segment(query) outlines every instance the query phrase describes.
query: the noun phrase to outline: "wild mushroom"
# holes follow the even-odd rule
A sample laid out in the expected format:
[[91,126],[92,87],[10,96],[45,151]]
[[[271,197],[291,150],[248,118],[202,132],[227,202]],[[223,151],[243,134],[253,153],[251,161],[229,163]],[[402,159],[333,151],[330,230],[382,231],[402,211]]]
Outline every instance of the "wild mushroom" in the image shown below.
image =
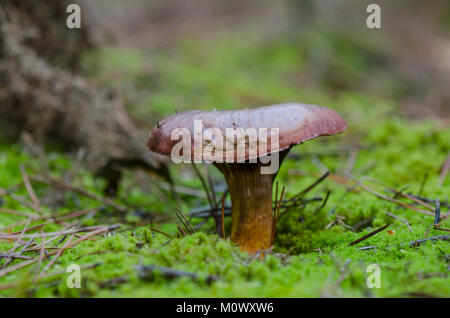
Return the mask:
[[[175,114],[160,122],[152,131],[147,146],[151,151],[170,156],[178,163],[182,161],[210,161],[222,172],[226,180],[232,203],[232,220],[231,239],[244,250],[252,253],[270,247],[272,228],[272,187],[278,168],[292,146],[320,136],[333,135],[344,131],[347,127],[346,122],[333,110],[320,106],[290,103],[234,111],[193,111]],[[268,161],[278,159],[279,163],[274,171],[265,172],[261,170],[270,168]],[[255,141],[254,131],[259,131]],[[228,136],[233,130],[235,135]],[[179,158],[173,158],[178,154]]]

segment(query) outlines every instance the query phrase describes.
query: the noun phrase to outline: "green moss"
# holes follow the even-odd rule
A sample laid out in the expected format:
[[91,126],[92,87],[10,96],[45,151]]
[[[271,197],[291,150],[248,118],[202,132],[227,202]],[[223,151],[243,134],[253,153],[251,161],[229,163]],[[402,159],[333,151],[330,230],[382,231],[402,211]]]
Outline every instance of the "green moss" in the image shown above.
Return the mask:
[[[434,121],[411,121],[398,116],[395,101],[347,89],[331,92],[322,86],[300,85],[293,79],[307,67],[307,46],[329,42],[335,57],[330,70],[340,70],[346,79],[354,79],[372,63],[364,46],[356,46],[352,39],[330,41],[329,33],[301,45],[290,39],[274,39],[268,42],[255,37],[245,41],[239,36],[227,36],[211,45],[207,40],[185,39],[175,51],[136,52],[106,48],[87,57],[86,68],[96,65],[95,75],[109,74],[117,70],[132,89],[125,91],[125,103],[138,118],[159,119],[177,110],[221,108],[226,109],[291,101],[328,105],[342,114],[349,124],[347,132],[339,136],[319,139],[294,147],[282,166],[277,177],[279,183],[286,186],[286,198],[291,197],[314,182],[323,172],[324,167],[334,174],[308,193],[307,199],[322,197],[330,190],[328,203],[320,210],[321,201],[289,210],[279,220],[273,253],[259,259],[245,254],[228,241],[214,235],[214,225],[211,219],[194,235],[183,237],[178,236],[174,215],[176,204],[187,214],[191,208],[206,204],[205,200],[184,194],[181,203],[173,201],[167,191],[150,187],[149,191],[140,188],[133,173],[125,173],[117,202],[136,208],[136,212],[125,217],[103,206],[97,214],[80,218],[81,225],[123,223],[123,231],[95,237],[96,241],[86,241],[65,251],[49,272],[61,274],[35,281],[36,265],[19,270],[0,278],[0,285],[14,283],[14,288],[0,289],[1,296],[72,297],[241,297],[387,296],[406,297],[414,293],[424,293],[446,297],[450,296],[448,272],[450,248],[447,241],[427,242],[416,248],[409,247],[406,242],[444,233],[431,228],[434,218],[384,201],[357,187],[347,193],[353,182],[340,177],[347,172],[351,148],[358,147],[350,173],[385,195],[393,196],[385,187],[369,182],[370,177],[398,190],[404,188],[417,194],[426,175],[422,195],[432,199],[449,200],[450,178],[439,187],[439,170],[450,149],[450,130]],[[36,169],[42,169],[37,161],[19,145],[0,145],[0,186],[8,189],[22,183],[19,164],[30,165]],[[162,266],[198,274],[197,281],[187,277],[171,279],[158,275],[149,280],[140,279],[136,267],[141,264]],[[102,206],[97,202],[66,191],[63,206],[54,209],[46,207],[45,213],[65,214],[77,210]],[[59,176],[72,167],[72,157],[47,149],[47,159],[52,174]],[[201,183],[188,165],[172,165],[176,184],[201,189]],[[100,195],[104,183],[84,170],[80,170],[73,183]],[[67,288],[65,270],[71,263],[81,266],[82,289]],[[371,264],[379,264],[381,269],[381,289],[371,289],[366,286],[367,268]],[[1,213],[0,227],[9,226],[11,231],[21,231],[25,217]],[[172,240],[138,223],[149,222],[149,214],[155,217],[169,217],[164,223],[154,222],[153,226],[175,236]],[[8,197],[1,197],[1,207],[34,214],[35,212]],[[388,229],[350,248],[349,243],[385,224],[390,224]],[[55,189],[33,182],[33,186],[39,198],[51,197]],[[45,232],[62,230],[61,225],[49,224],[42,228]],[[10,250],[14,242],[0,241],[0,251]],[[388,216],[387,211],[409,222],[412,231],[401,221]],[[211,168],[212,177],[219,183],[224,181],[222,176]],[[17,187],[13,193],[27,197],[25,187]],[[216,275],[220,279],[210,284],[207,275]],[[362,251],[358,247],[376,245],[376,249]],[[139,90],[139,100],[133,99],[133,89]],[[450,222],[445,219],[440,226],[450,228]],[[144,66],[151,62],[155,69],[149,71]],[[343,279],[339,287],[335,284],[340,275]],[[348,260],[347,273],[341,273]],[[40,267],[46,266],[50,260],[46,259]],[[194,226],[201,221],[193,219]]]

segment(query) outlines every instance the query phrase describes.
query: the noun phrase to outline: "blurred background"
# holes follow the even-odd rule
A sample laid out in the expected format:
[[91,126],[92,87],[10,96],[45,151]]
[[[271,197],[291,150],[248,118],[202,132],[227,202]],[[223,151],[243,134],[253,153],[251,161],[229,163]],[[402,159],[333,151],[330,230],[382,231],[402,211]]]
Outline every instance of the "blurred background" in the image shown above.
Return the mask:
[[[43,62],[52,69],[83,77],[89,87],[109,89],[114,98],[118,99],[140,124],[150,126],[163,116],[179,110],[202,108],[242,108],[289,101],[319,103],[326,100],[331,108],[347,92],[374,101],[366,107],[377,108],[376,98],[382,98],[396,104],[398,113],[409,118],[438,118],[448,124],[450,93],[448,89],[450,75],[450,4],[446,1],[435,1],[426,4],[422,1],[380,1],[382,29],[368,29],[366,25],[368,1],[266,1],[262,0],[238,1],[183,1],[179,0],[165,1],[80,1],[83,28],[70,30],[65,26],[67,1],[43,1],[37,5],[27,1],[7,1],[3,2],[1,87],[2,116],[10,121],[19,106],[31,111],[43,99],[56,101],[57,91],[48,89],[50,79],[40,72],[48,71]],[[19,128],[33,131],[41,130],[39,139],[50,133],[50,127],[41,128],[27,115],[17,120],[22,124]],[[24,63],[30,53],[41,65],[10,65]],[[39,100],[29,100],[30,94]]]
[[[3,233],[22,230],[25,218],[47,215],[64,217],[61,222],[52,221],[45,225],[46,232],[66,227],[121,223],[123,232],[147,224],[180,238],[174,213],[179,206],[196,228],[207,233],[217,233],[210,213],[219,211],[220,199],[227,188],[222,176],[208,165],[177,165],[145,149],[150,129],[160,120],[176,112],[198,109],[237,109],[289,102],[316,104],[335,109],[349,124],[348,131],[338,136],[318,139],[293,148],[277,176],[280,185],[286,185],[286,198],[291,198],[329,171],[328,179],[315,188],[297,206],[284,208],[275,239],[275,251],[293,255],[310,252],[313,262],[302,277],[295,276],[303,265],[280,277],[293,277],[299,289],[286,294],[282,283],[279,295],[311,295],[303,280],[312,279],[318,296],[324,279],[322,271],[312,278],[323,250],[341,248],[343,258],[350,257],[347,244],[360,236],[360,232],[395,222],[386,212],[397,214],[409,221],[414,232],[398,220],[393,234],[380,234],[374,244],[399,244],[442,232],[430,230],[436,198],[440,198],[443,216],[449,207],[450,130],[450,2],[446,0],[422,1],[417,0],[377,1],[353,0],[246,0],[128,0],[72,0],[1,0],[0,5],[0,227]],[[366,262],[391,264],[396,276],[377,294],[398,296],[407,291],[449,296],[445,275],[426,285],[419,279],[409,277],[406,262],[415,261],[414,274],[428,266],[438,273],[449,267],[434,257],[439,253],[431,248],[427,250],[385,253],[385,259],[371,259]],[[173,263],[191,270],[203,270],[202,263],[192,256],[184,265],[179,260],[193,251],[204,253],[193,240],[195,248],[172,252],[176,257]],[[275,285],[262,279],[251,294],[244,288],[231,295],[226,288],[216,295],[259,296],[276,296],[276,291],[258,287]],[[66,6],[76,2],[81,8],[81,29],[66,28]],[[367,7],[371,2],[381,6],[381,29],[369,29],[366,25]],[[127,274],[142,259],[139,251],[110,266]],[[388,200],[405,191],[416,196],[414,201],[403,200],[417,210],[400,209]],[[368,179],[389,199],[383,200],[355,184]],[[417,197],[424,201],[427,216],[418,212]],[[215,194],[214,202],[208,202],[204,183]],[[184,287],[174,293],[168,288],[162,295],[184,295]],[[356,280],[364,291],[365,280],[361,273]],[[26,182],[28,175],[33,183],[31,196]],[[337,273],[332,261],[328,261],[329,273]],[[354,249],[355,266],[362,256]],[[221,268],[223,260],[218,255],[215,267]],[[227,198],[225,213],[230,215],[230,202]],[[141,285],[144,296],[153,291]],[[230,258],[230,264],[240,264],[240,260]],[[230,288],[241,287],[230,279]],[[215,235],[202,241],[216,242]],[[227,216],[225,232],[229,233],[229,220]]]
[[[422,1],[378,1],[381,11],[381,29],[369,29],[366,25],[368,1],[293,1],[236,0],[162,1],[76,1],[82,10],[81,29],[66,28],[66,6],[74,1],[44,1],[39,2],[4,0],[0,7],[0,134],[5,148],[18,143],[26,146],[35,157],[40,152],[52,150],[82,157],[87,169],[107,182],[103,186],[105,194],[115,196],[125,168],[140,168],[174,187],[168,160],[147,152],[145,145],[148,133],[157,121],[177,111],[200,109],[236,109],[288,102],[298,102],[324,105],[337,110],[351,125],[345,136],[336,137],[328,147],[342,149],[341,157],[350,156],[353,149],[374,147],[365,137],[380,130],[395,132],[389,123],[396,118],[402,118],[405,127],[414,122],[427,123],[434,129],[448,131],[450,114],[450,4],[446,1],[435,1],[426,4]],[[322,150],[329,140],[321,140],[317,147]],[[440,149],[443,155],[448,147],[445,143]],[[301,149],[314,151],[314,144]]]
[[[368,29],[366,25],[368,1],[291,1],[131,1],[125,5],[112,1],[103,1],[86,7],[86,24],[92,32],[92,39],[103,45],[111,45],[156,55],[141,68],[158,87],[168,89],[177,82],[158,80],[158,74],[170,72],[175,68],[186,76],[191,75],[191,96],[182,96],[183,89],[170,101],[158,101],[169,114],[176,107],[209,107],[213,104],[237,107],[277,102],[264,87],[258,87],[258,77],[305,93],[320,90],[324,94],[337,94],[347,91],[355,91],[368,96],[380,96],[388,98],[399,104],[401,112],[409,117],[432,116],[442,118],[448,110],[449,97],[450,45],[449,41],[450,7],[448,1],[434,1],[430,5],[419,1],[377,1],[381,8],[382,29]],[[181,59],[185,68],[192,67],[190,75],[175,65]],[[201,100],[211,94],[216,100]],[[129,56],[137,65],[139,58]],[[280,100],[294,97],[279,95]],[[121,60],[126,63],[125,55]]]

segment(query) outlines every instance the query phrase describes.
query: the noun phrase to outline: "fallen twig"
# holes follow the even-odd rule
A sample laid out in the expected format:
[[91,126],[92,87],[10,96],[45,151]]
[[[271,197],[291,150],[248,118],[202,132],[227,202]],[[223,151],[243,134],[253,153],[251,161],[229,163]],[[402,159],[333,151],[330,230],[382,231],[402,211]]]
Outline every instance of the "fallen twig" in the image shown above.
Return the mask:
[[180,232],[184,237],[187,236],[186,232],[179,226],[181,225],[177,225],[177,227]]
[[418,196],[421,196],[425,187],[426,182],[428,179],[428,173],[426,172],[423,179],[422,180],[418,193]]
[[172,236],[168,234],[167,233],[160,230],[156,229],[152,227],[149,227],[150,230],[164,235],[170,238],[172,238]]
[[213,208],[214,210],[215,204],[213,202],[209,192],[209,189],[204,179],[194,162],[192,162],[192,165],[196,174],[200,180],[205,191],[207,200],[210,206],[212,212]]
[[[285,191],[285,186],[283,186],[282,190],[278,204],[278,206],[274,212],[272,224],[271,243],[271,247],[273,244],[276,231],[276,228],[278,221],[280,213],[280,209],[281,203],[283,199]],[[277,184],[277,190],[278,188],[278,182]]]
[[450,229],[444,228],[442,228],[438,226],[434,226],[433,229],[438,230],[449,232],[450,232]]
[[325,206],[328,201],[329,197],[331,192],[329,191],[327,191],[325,198],[322,203],[320,207],[316,209],[315,213],[316,213],[322,210]]
[[[433,204],[435,203],[435,199],[432,199],[421,196],[415,195],[411,193],[408,193],[411,195],[415,197],[416,197],[424,202],[428,203]],[[447,201],[442,201],[440,202],[441,206],[445,206],[445,207],[450,209],[450,203]]]
[[351,171],[353,170],[356,160],[358,153],[358,148],[351,148],[349,152],[347,161],[344,172],[343,173],[344,176],[351,176]]
[[389,212],[384,212],[389,216],[390,216],[395,219],[399,220],[405,224],[412,233],[413,231],[408,221],[404,219],[402,219],[397,216],[396,215]]
[[[412,247],[415,247],[420,245],[428,241],[441,241],[439,240],[446,241],[450,241],[450,235],[437,235],[439,236],[435,236],[417,240],[408,242],[406,243],[402,243],[402,245],[406,245],[406,244]],[[375,246],[371,246],[361,247],[358,249],[362,250],[369,250],[378,248],[378,246],[373,245]]]
[[110,199],[101,196],[89,191],[72,185],[62,180],[51,177],[44,177],[36,175],[33,175],[29,177],[35,181],[39,182],[56,187],[66,190],[74,192],[94,200],[103,203],[103,204],[112,208],[122,213],[133,213],[130,209],[126,207],[116,203]]
[[449,170],[450,170],[450,151],[449,153],[446,158],[446,159],[443,164],[441,168],[440,175],[438,183],[438,186],[442,186],[447,175]]
[[45,247],[46,243],[45,243],[42,230],[41,231],[41,243],[39,256],[38,261],[38,265],[36,267],[36,271],[38,274],[41,267],[42,262],[45,256]]
[[[209,218],[211,215],[211,210],[209,206],[210,205],[206,205],[191,209],[189,215],[192,218]],[[225,216],[231,216],[231,205],[225,205],[224,210]]]
[[[176,270],[170,268],[153,265],[139,265],[135,267],[138,272],[139,277],[144,280],[154,280],[158,274],[162,275],[165,279],[173,279],[181,277],[188,277],[196,281],[198,281],[200,277],[199,275],[195,273]],[[209,284],[215,281],[219,280],[219,277],[214,275],[208,275],[206,278],[206,282]]]
[[420,209],[416,207],[389,197],[382,194],[374,190],[359,182],[358,181],[358,185],[365,190],[370,193],[380,198],[393,203],[399,205],[403,207],[408,208],[421,213],[434,216],[434,213],[431,212],[426,210]]
[[278,181],[276,182],[275,195],[275,200],[273,208],[273,217],[275,214],[278,203]]
[[310,191],[324,180],[330,175],[330,172],[328,171],[325,173],[318,179],[312,184],[306,188],[296,195],[291,198],[290,200],[294,200],[299,199],[303,197]]
[[211,192],[211,199],[214,205],[214,209],[216,209],[217,203],[215,190],[214,185],[214,181],[213,183],[212,177],[209,171],[209,167],[210,166],[206,165],[206,173],[208,182]]
[[372,245],[374,246],[369,246],[361,247],[358,249],[363,250],[369,250],[378,248],[378,246]]
[[[42,284],[51,282],[59,278],[58,276],[66,274],[66,269],[58,271],[52,273],[48,273],[40,277],[37,277],[31,281],[34,284]],[[3,290],[13,288],[20,284],[20,282],[12,282],[2,285],[0,285],[0,290]],[[93,264],[83,265],[79,268],[84,270],[87,269],[94,268],[101,265],[103,263],[95,263]]]
[[417,240],[409,242],[408,244],[412,246],[417,246],[428,241],[446,240],[450,240],[450,235],[437,235],[439,236],[435,236],[427,238]]
[[227,192],[224,192],[222,196],[221,212],[221,225],[222,237],[224,240],[226,236],[225,233],[225,227],[224,220],[225,212],[224,214],[225,204],[225,200]]
[[404,192],[408,187],[408,186],[403,189],[404,190],[399,190],[399,191],[377,180],[370,178],[366,178],[371,181],[381,185],[385,187],[390,191],[394,193],[395,195],[394,200],[396,196],[401,196],[410,200],[428,209],[432,212],[434,212],[434,207],[426,202],[425,202],[419,198],[421,197],[410,194],[404,193]]
[[28,218],[35,219],[39,217],[36,215],[24,212],[13,210],[12,209],[0,208],[0,213],[11,214],[11,215],[15,215]]
[[23,205],[39,213],[41,213],[42,212],[40,206],[38,206],[32,202],[30,202],[24,198],[9,191],[0,187],[0,196],[7,196]]
[[372,222],[374,218],[373,217],[369,217],[365,219],[364,219],[357,223],[352,226],[351,230],[354,232],[356,232],[365,225],[370,223]]
[[[197,189],[179,185],[174,185],[173,190],[174,188],[175,192],[184,194],[201,198],[206,199],[208,199],[207,198],[204,192]],[[168,190],[167,191],[171,190],[171,186],[169,183],[159,180],[157,180],[152,181],[152,182],[164,190]]]
[[[23,236],[27,229],[29,224],[31,221],[31,219],[28,219],[27,222],[21,232],[17,233],[20,234],[14,239],[16,239],[15,242],[14,247],[7,252],[12,253],[16,250],[16,249],[20,247],[20,242]],[[14,259],[12,258],[6,260],[2,267],[2,269],[7,267]]]
[[349,271],[349,268],[351,261],[349,258],[345,263],[340,270],[340,275],[336,281],[334,287],[336,289],[340,286],[347,276]]
[[52,267],[55,262],[62,254],[67,248],[68,244],[69,246],[74,236],[73,234],[69,239],[64,246],[59,249],[54,257],[50,262],[44,269],[39,276],[41,277]]
[[435,217],[434,224],[435,226],[439,223],[440,219],[440,203],[439,199],[436,199],[435,202]]
[[183,225],[188,233],[193,234],[195,233],[195,230],[191,223],[188,220],[184,215],[179,207],[176,207],[177,211],[176,210],[176,215],[179,220]]
[[10,233],[7,234],[10,235],[15,235],[28,232],[42,227],[46,225],[46,223],[44,223],[30,227],[27,227],[25,228],[21,231],[14,232]]
[[120,285],[128,282],[129,280],[128,276],[126,275],[123,276],[115,277],[106,281],[102,282],[98,282],[100,283],[98,284],[100,288],[107,288],[112,289],[116,288]]
[[[103,226],[99,226],[85,227],[57,232],[51,232],[43,233],[43,237],[56,237],[64,235],[74,234],[82,232],[86,232],[97,231],[97,230],[107,228],[109,232],[110,231],[114,230],[120,227],[120,224],[113,224],[115,225]],[[42,236],[39,234],[25,234],[21,236],[23,237],[21,238],[38,238]],[[0,239],[13,239],[17,237],[17,235],[0,235]]]
[[20,165],[20,169],[23,181],[26,189],[30,197],[30,198],[34,204],[42,215],[43,212],[41,208],[40,202],[37,197],[32,186],[29,178],[27,173],[23,166],[24,165]]
[[[73,242],[72,242],[65,247],[67,249],[77,245],[78,244],[88,239],[93,236],[98,235],[102,233],[108,232],[119,227],[121,225],[114,225],[112,226],[104,226],[90,233],[89,233]],[[38,262],[40,258],[35,258],[30,260],[22,262],[14,266],[10,267],[0,270],[0,277],[2,277],[10,273]],[[47,256],[57,255],[59,248],[58,250],[48,253]]]
[[371,232],[354,241],[350,243],[349,242],[349,246],[352,246],[373,236],[387,228],[390,225],[388,224]]
[[434,211],[434,208],[430,205],[425,202],[424,202],[416,197],[409,194],[408,194],[401,192],[399,195],[409,199],[420,205],[421,205],[427,208],[431,211]]
[[[280,213],[280,217],[288,210],[294,207],[303,206],[311,202],[323,202],[324,198],[316,197],[309,199],[301,198],[303,199],[298,199],[294,201],[290,199],[285,199],[282,201],[280,210],[284,213]],[[209,218],[211,215],[209,206],[203,206],[197,208],[191,209],[189,215],[192,218]],[[225,205],[224,211],[224,215],[227,217],[231,216],[232,208],[230,205]],[[273,205],[274,210],[277,206],[274,200]]]
[[[51,223],[61,223],[64,221],[82,216],[90,213],[94,213],[98,212],[100,208],[98,207],[96,208],[92,208],[70,212],[66,214],[58,215],[60,214],[53,214],[44,216],[40,216],[38,217],[33,215],[32,218],[33,221],[47,221]],[[21,221],[1,228],[0,231],[3,231],[4,229],[8,229],[21,225],[25,223],[25,221]],[[2,212],[1,208],[0,210],[0,214]],[[45,224],[40,225],[41,226]],[[12,233],[7,233],[10,234]]]
[[4,258],[17,259],[30,259],[31,257],[19,255],[20,254],[12,254],[4,253],[0,253],[0,258]]

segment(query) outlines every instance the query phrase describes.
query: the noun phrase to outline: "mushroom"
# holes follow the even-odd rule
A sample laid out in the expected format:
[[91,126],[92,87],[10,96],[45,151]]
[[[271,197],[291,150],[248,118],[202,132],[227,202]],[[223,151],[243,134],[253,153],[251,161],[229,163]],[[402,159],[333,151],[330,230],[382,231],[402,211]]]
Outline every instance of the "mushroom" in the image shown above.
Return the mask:
[[[279,166],[292,146],[320,136],[334,135],[347,129],[347,123],[333,110],[321,106],[291,103],[233,111],[192,111],[174,114],[158,123],[151,133],[147,146],[151,151],[168,156],[179,154],[182,159],[174,160],[178,163],[182,161],[211,162],[221,171],[226,180],[232,203],[232,219],[231,240],[245,251],[252,253],[269,248],[271,244],[272,222],[272,188]],[[276,170],[269,171],[270,165],[277,160]],[[255,141],[253,132],[259,131]],[[236,133],[230,137],[229,132]]]

